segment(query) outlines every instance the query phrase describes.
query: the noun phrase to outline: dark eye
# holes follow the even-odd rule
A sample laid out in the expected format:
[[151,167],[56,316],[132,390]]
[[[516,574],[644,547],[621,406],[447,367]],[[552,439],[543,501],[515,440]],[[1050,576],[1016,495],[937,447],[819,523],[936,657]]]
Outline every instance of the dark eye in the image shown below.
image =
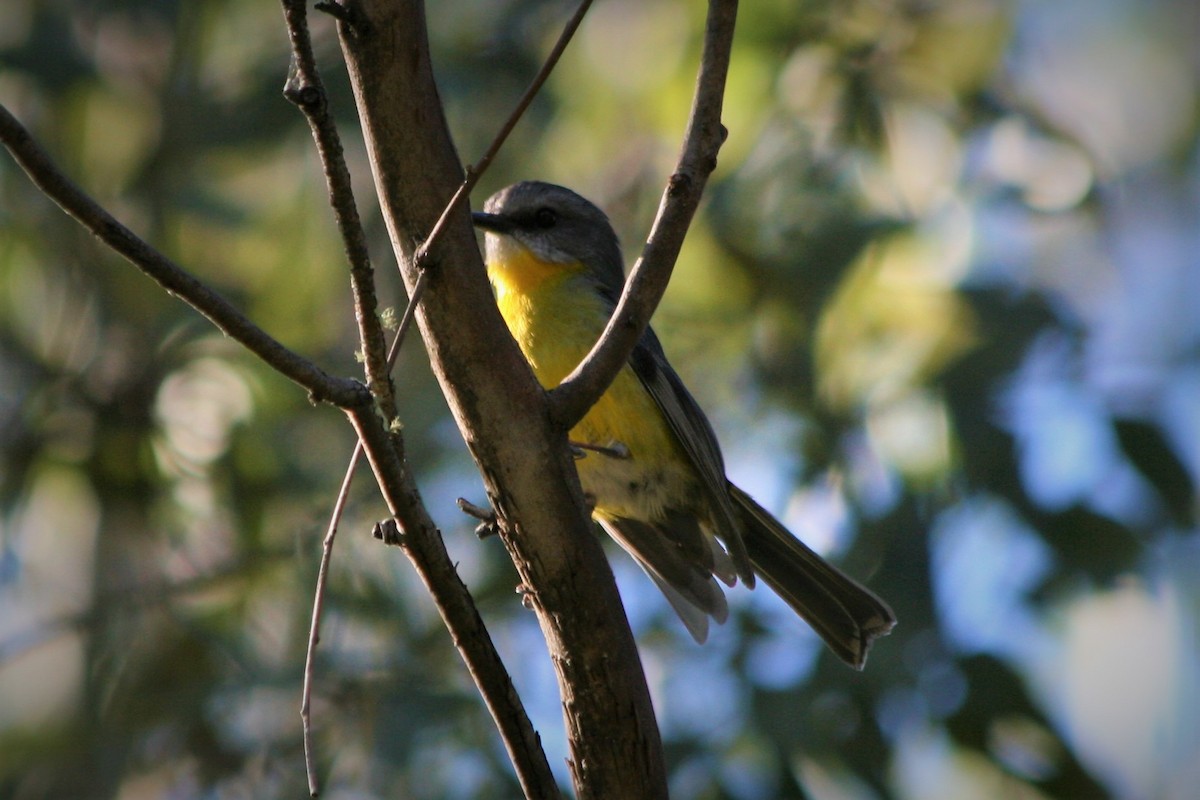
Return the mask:
[[534,221],[537,227],[545,229],[550,228],[555,226],[558,220],[558,214],[552,209],[548,207],[541,207],[535,213]]

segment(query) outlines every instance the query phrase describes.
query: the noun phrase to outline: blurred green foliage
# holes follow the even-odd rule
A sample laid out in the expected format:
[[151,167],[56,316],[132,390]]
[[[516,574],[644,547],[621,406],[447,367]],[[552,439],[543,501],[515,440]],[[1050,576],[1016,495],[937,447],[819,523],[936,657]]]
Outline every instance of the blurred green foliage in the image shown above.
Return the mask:
[[[1186,2],[776,1],[743,4],[725,107],[729,140],[655,326],[725,442],[731,475],[892,603],[901,622],[860,675],[844,670],[766,590],[734,593],[735,616],[704,648],[694,646],[627,560],[613,559],[660,712],[675,797],[1185,798],[1200,778],[1196,489],[1200,463],[1200,268],[1195,245],[1200,73],[1189,55],[1199,16]],[[343,421],[261,366],[93,240],[0,158],[0,797],[295,797],[306,791],[297,708],[319,539],[353,440]],[[289,56],[280,13],[271,3],[7,0],[0,8],[0,97],[82,185],[138,232],[240,305],[274,335],[337,373],[358,374],[348,281],[306,124],[280,96]],[[319,769],[327,797],[506,798],[518,791],[490,722],[406,561],[367,535],[383,510],[364,471],[337,545],[314,697]],[[691,95],[704,9],[681,0],[601,0],[475,197],[526,176],[566,183],[607,208],[633,257],[674,159]],[[515,576],[497,542],[476,542],[452,498],[478,496],[478,483],[415,340],[397,366],[408,455],[557,766],[564,756],[556,693],[535,625],[512,592]],[[451,1],[429,8],[436,72],[463,159],[479,155],[546,53],[571,5],[547,0]],[[330,20],[317,15],[312,25],[372,240],[383,296],[402,306]]]

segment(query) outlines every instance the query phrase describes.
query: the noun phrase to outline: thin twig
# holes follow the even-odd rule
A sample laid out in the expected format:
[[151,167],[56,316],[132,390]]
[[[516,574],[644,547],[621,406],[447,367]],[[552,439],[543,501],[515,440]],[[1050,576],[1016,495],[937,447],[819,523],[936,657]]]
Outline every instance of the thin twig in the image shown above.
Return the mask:
[[393,438],[377,424],[377,418],[367,409],[353,409],[347,413],[362,442],[391,515],[402,527],[400,543],[428,590],[501,734],[525,796],[529,798],[558,798],[560,794],[540,742],[501,658],[467,588],[462,582],[437,528],[424,506],[402,460],[391,446]]
[[[429,528],[426,536],[402,538],[405,548],[435,598],[467,664],[499,728],[527,797],[557,796],[557,788],[537,736],[479,617],[466,587],[462,585],[432,525],[413,525],[412,514],[400,515],[392,508],[397,520],[404,519],[407,527]],[[466,176],[413,256],[420,272],[387,359],[388,370],[393,366],[400,346],[428,283],[428,253],[447,227],[450,217],[473,189],[551,72],[593,0],[582,0],[542,67],[480,160],[466,169]],[[348,483],[363,449],[364,431],[371,428],[360,415],[351,415],[361,433],[324,544],[306,663],[302,711],[310,788],[315,794],[317,783],[313,764],[309,718],[312,677],[325,582],[337,524]],[[368,448],[380,485],[384,487],[382,464],[393,462]],[[402,465],[393,467],[394,486],[408,486]],[[414,513],[427,517],[418,497]],[[302,17],[289,17],[289,25],[305,23]],[[284,0],[286,13],[298,0]],[[396,447],[397,437],[388,437],[392,447]],[[298,69],[303,69],[302,59],[297,55]],[[337,193],[331,180],[331,193]]]
[[455,501],[461,511],[479,521],[475,529],[476,536],[480,539],[491,538],[499,533],[497,518],[494,510],[490,508],[484,508],[474,504],[464,498],[460,497]]
[[377,313],[378,304],[372,267],[365,233],[354,197],[351,176],[346,164],[339,134],[329,110],[326,92],[316,63],[308,28],[305,0],[281,0],[292,49],[292,68],[283,94],[302,111],[309,124],[325,174],[330,201],[349,264],[352,291],[367,382],[385,420],[391,421],[396,415],[394,390],[385,356],[385,337]]
[[224,333],[240,343],[269,365],[307,390],[314,401],[332,403],[344,409],[363,404],[366,390],[358,381],[330,376],[308,359],[289,349],[255,324],[223,296],[211,289],[124,226],[66,176],[11,113],[0,104],[0,139],[38,188],[97,237],[172,294],[178,297],[208,319]]
[[466,168],[464,180],[444,209],[429,235],[417,250],[415,259],[418,266],[423,266],[433,243],[438,239],[451,214],[475,186],[530,105],[550,75],[578,28],[594,0],[582,0],[568,21],[544,63],[529,85],[516,105],[479,160]]
[[500,130],[487,150],[473,168],[474,172],[481,173],[490,165],[492,160],[547,79],[558,62],[592,4],[592,0],[581,0],[580,4],[566,24],[545,62],[528,87],[504,125]]
[[[391,378],[391,369],[408,325],[403,323],[389,351],[385,353],[383,329],[378,316],[374,277],[365,235],[353,193],[352,183],[337,128],[329,112],[327,97],[316,62],[309,33],[305,0],[281,0],[292,47],[292,66],[283,94],[300,108],[309,123],[325,174],[330,201],[350,266],[351,285],[367,382],[381,414],[389,423],[397,417],[394,388]],[[310,713],[316,653],[333,545],[352,481],[363,451],[361,440],[356,443],[345,474],[322,546],[322,553],[314,596],[310,631],[305,660],[301,707],[302,733],[310,794],[315,797],[319,789]],[[418,293],[409,304],[405,317],[409,320],[419,297]]]
[[[351,456],[331,516],[326,535],[322,543],[322,553],[314,595],[310,632],[307,645],[303,678],[301,707],[302,733],[308,782],[311,796],[316,797],[320,791],[316,768],[315,749],[313,744],[310,709],[315,670],[315,654],[319,639],[320,624],[323,613],[328,571],[331,560],[334,542],[345,507],[350,487],[363,453],[362,440],[357,440]],[[394,364],[407,331],[410,326],[418,303],[427,282],[427,273],[423,272],[418,280],[389,349],[386,362],[389,371]]]
[[[481,275],[476,245],[461,206],[433,253],[430,289],[420,305],[431,362],[502,519],[524,523],[519,532],[507,524],[501,534],[524,584],[546,639],[563,702],[564,719],[571,744],[570,770],[579,797],[666,797],[666,779],[660,738],[636,647],[602,550],[584,518],[582,493],[571,479],[572,466],[547,419],[543,391],[521,365],[519,350],[504,335],[498,312],[481,307],[479,327],[464,324],[464,315],[491,299]],[[434,82],[422,4],[400,0],[360,0],[376,33],[360,37],[342,27],[341,39],[385,219],[408,286],[415,285],[420,271],[413,257],[462,179],[462,167],[453,150]],[[406,489],[403,460],[365,438],[382,433],[358,409],[351,413],[396,521],[406,526],[400,542],[419,569],[430,566],[415,554],[438,532],[413,527],[396,506]],[[493,715],[510,713],[514,706],[491,691],[505,675],[492,673],[492,662],[471,660],[486,653],[475,647],[464,617],[447,625]],[[506,721],[496,720],[527,795],[558,797],[552,776],[530,788],[520,771],[525,753],[544,763],[535,735],[514,741]],[[455,597],[430,574],[431,590]],[[442,577],[453,579],[452,563]]]
[[387,356],[387,363],[389,370],[394,367],[401,345],[414,318],[416,309],[428,283],[428,272],[422,272],[415,284],[404,313],[397,327],[396,333]]
[[310,796],[316,797],[319,792],[314,746],[312,741],[310,711],[316,648],[319,641],[320,622],[323,611],[326,586],[333,545],[349,494],[350,489],[363,447],[361,441],[356,441],[354,450],[340,488],[322,546],[322,555],[317,578],[304,670],[301,711],[303,743]]
[[364,15],[358,5],[336,0],[319,0],[314,5],[315,10],[328,14],[347,26],[355,35],[365,35],[369,30],[369,25]]
[[660,201],[657,216],[642,253],[629,276],[616,309],[605,330],[588,355],[564,381],[550,393],[551,411],[562,428],[570,430],[599,398],[628,359],[646,329],[668,283],[683,242],[726,133],[721,123],[721,110],[737,11],[737,0],[710,0],[702,56],[690,117],[677,164]]

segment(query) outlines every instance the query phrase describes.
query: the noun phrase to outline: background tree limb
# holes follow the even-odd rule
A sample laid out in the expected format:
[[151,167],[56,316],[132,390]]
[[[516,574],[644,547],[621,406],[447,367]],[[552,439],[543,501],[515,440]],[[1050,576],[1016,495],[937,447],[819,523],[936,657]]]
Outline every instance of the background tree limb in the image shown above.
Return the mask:
[[222,296],[198,280],[124,226],[60,171],[51,159],[6,107],[0,105],[0,138],[16,160],[40,189],[99,239],[161,285],[166,290],[193,307],[231,338],[239,342],[269,365],[307,390],[315,402],[328,402],[344,408],[360,405],[368,394],[358,381],[329,375],[306,358],[290,350],[265,332]]

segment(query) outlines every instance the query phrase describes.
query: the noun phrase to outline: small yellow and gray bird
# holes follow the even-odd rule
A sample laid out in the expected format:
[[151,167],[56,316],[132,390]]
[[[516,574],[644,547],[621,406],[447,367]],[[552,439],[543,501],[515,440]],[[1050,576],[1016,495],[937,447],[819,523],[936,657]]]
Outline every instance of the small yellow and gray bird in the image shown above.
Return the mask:
[[[861,670],[873,638],[888,634],[896,620],[883,600],[819,557],[749,496],[727,480],[720,448],[709,422],[668,361],[653,331],[648,328],[625,366],[605,393],[568,435],[576,447],[578,475],[596,521],[649,573],[698,643],[706,640],[709,618],[723,623],[729,611],[719,579],[731,587],[739,580],[752,589],[757,573],[806,621],[843,661]],[[602,210],[567,188],[528,180],[497,191],[473,217],[476,226],[484,230],[487,268],[502,315],[541,385],[553,389],[574,369],[600,337],[624,286],[623,261],[617,236]]]

